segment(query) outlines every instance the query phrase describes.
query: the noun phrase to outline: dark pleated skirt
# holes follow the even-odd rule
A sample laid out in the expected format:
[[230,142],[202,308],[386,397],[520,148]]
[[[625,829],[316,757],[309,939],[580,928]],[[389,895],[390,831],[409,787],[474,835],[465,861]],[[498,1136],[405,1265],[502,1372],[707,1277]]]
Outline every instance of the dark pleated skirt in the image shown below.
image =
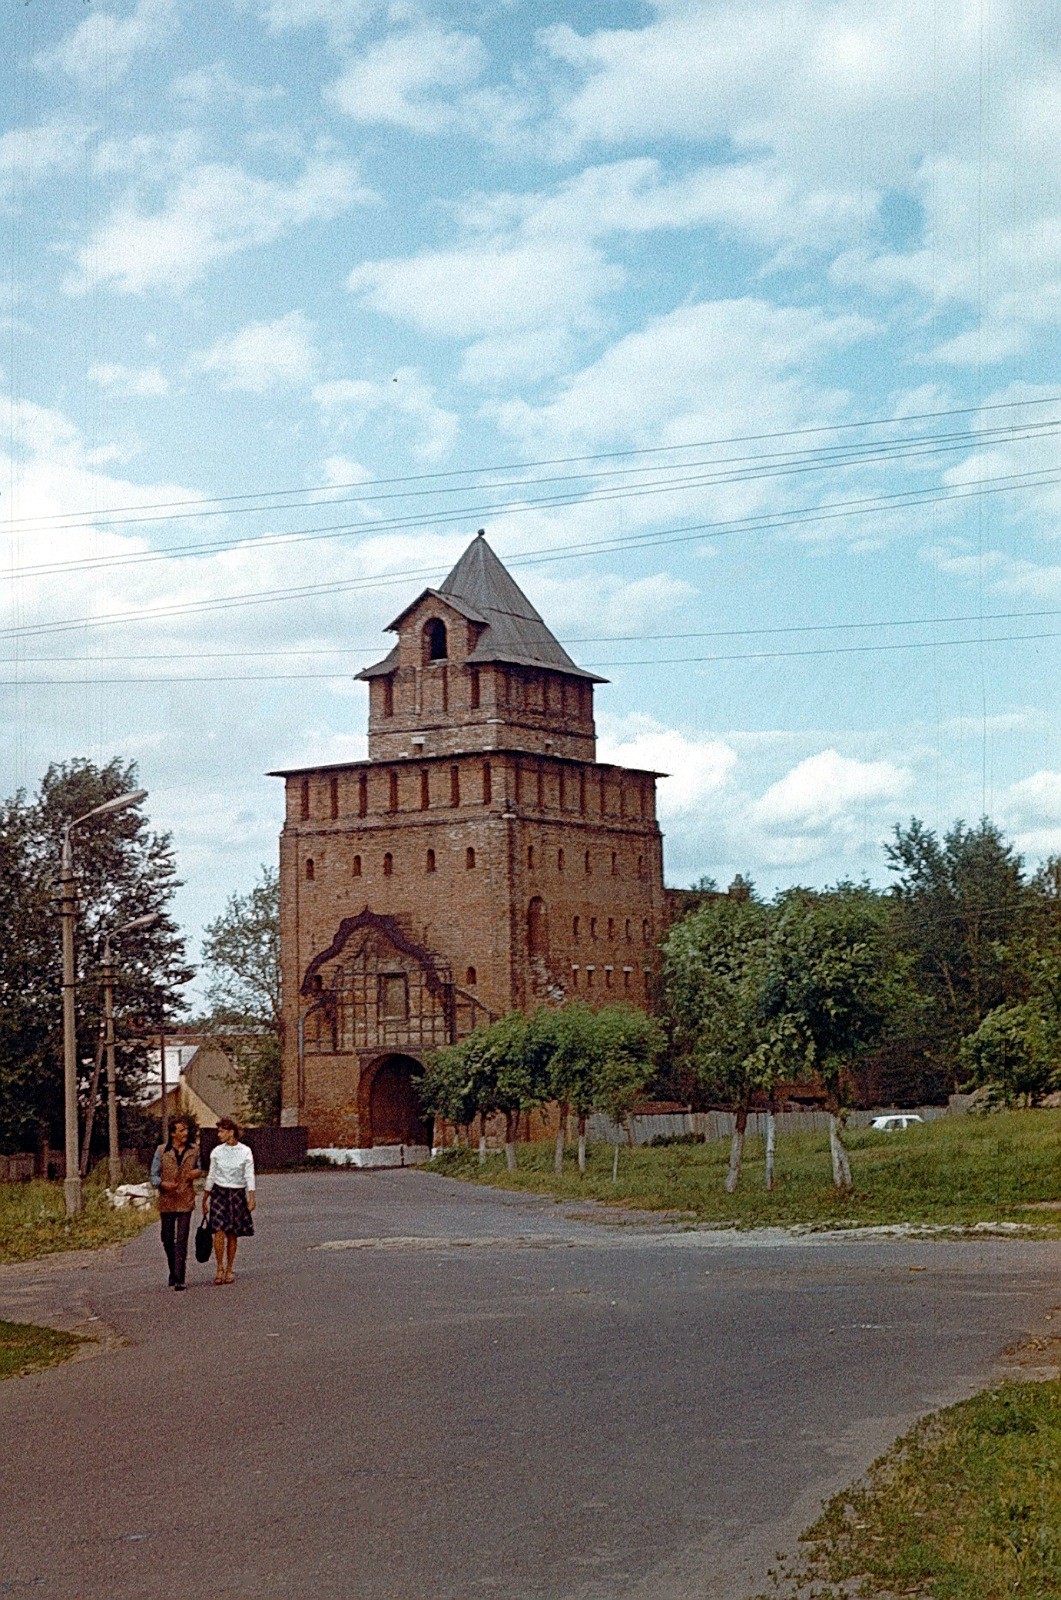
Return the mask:
[[228,1188],[215,1185],[211,1193],[209,1215],[210,1224],[215,1232],[221,1232],[239,1237],[254,1236],[253,1220],[247,1201],[246,1190],[242,1188]]

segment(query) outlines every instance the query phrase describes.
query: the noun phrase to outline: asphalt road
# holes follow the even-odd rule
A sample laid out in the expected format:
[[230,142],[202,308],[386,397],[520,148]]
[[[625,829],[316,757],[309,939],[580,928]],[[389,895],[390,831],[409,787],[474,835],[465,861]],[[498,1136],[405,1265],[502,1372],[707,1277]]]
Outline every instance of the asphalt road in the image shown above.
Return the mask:
[[1017,1241],[747,1240],[589,1221],[589,1213],[406,1171],[266,1178],[256,1214],[257,1237],[241,1246],[236,1285],[215,1290],[209,1268],[190,1268],[194,1286],[183,1297],[167,1290],[156,1228],[109,1257],[0,1269],[0,1316],[44,1316],[104,1333],[105,1353],[0,1387],[0,1594],[139,1600],[161,1593],[228,1600],[494,1597],[498,1600],[743,1600],[763,1582],[770,1559],[813,1516],[820,1498],[857,1474],[916,1414],[966,1394],[992,1375],[1004,1345],[1037,1327],[1057,1297],[1061,1244]]

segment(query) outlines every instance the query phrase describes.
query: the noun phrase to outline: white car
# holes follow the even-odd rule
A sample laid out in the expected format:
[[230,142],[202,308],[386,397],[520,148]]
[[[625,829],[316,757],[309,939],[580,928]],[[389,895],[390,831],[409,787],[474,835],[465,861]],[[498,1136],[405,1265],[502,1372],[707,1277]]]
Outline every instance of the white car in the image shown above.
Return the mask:
[[893,1113],[876,1116],[872,1121],[871,1128],[876,1131],[901,1131],[912,1125],[923,1124],[924,1120],[920,1115],[913,1113]]

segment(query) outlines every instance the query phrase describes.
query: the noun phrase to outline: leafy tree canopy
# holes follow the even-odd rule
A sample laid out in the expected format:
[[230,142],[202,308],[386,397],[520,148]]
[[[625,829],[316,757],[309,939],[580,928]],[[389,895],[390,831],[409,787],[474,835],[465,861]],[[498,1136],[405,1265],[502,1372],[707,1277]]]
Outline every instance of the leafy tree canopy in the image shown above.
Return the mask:
[[[57,893],[64,824],[140,786],[136,764],[115,759],[103,766],[81,758],[51,765],[34,800],[21,790],[0,805],[0,911],[6,936],[0,946],[0,1149],[32,1147],[42,1130],[57,1143],[62,1129],[61,941]],[[105,935],[150,912],[158,921],[114,939],[117,973],[115,1007],[120,1097],[128,1104],[142,1079],[149,1036],[178,1019],[185,1008],[179,989],[192,975],[181,934],[169,910],[179,884],[170,835],[153,832],[140,806],[89,822],[74,833],[74,857],[80,912],[76,935],[79,983],[76,1004],[79,1057],[91,1059],[102,1016],[101,961]]]

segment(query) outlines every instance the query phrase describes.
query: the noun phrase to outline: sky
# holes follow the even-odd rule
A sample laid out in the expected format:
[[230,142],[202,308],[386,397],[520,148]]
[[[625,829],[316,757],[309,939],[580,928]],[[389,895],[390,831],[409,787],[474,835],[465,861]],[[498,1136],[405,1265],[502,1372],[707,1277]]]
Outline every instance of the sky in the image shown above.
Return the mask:
[[912,814],[939,829],[990,813],[1032,863],[1061,848],[1060,625],[1061,40],[1053,0],[649,0],[644,4],[557,0],[6,0],[0,98],[0,369],[4,416],[0,436],[0,784],[32,790],[55,759],[136,760],[154,823],[172,832],[184,885],[177,909],[191,939],[276,856],[282,794],[269,769],[363,757],[367,697],[352,675],[389,646],[381,630],[412,596],[444,575],[479,526],[575,659],[610,679],[596,694],[601,758],[658,769],[668,882],[750,875],[762,889],[888,876],[881,843]]

